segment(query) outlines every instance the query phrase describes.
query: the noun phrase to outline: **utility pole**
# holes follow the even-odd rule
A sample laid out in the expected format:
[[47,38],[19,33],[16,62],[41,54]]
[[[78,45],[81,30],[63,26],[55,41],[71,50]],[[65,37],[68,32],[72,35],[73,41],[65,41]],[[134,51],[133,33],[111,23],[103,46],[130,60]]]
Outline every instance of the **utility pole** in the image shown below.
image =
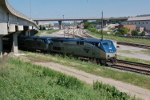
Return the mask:
[[30,19],[31,17],[31,0],[30,1]]
[[102,26],[101,33],[101,38],[103,41],[103,10],[102,12],[102,19],[101,28]]

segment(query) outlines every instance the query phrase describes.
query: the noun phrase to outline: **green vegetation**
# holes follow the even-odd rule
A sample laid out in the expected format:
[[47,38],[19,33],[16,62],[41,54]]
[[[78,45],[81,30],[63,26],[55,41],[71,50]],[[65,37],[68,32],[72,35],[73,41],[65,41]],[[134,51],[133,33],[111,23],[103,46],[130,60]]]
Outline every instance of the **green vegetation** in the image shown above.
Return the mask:
[[40,31],[36,34],[33,36],[40,36],[43,32],[47,32],[45,33],[49,34],[59,31],[59,29],[55,30],[42,30]]
[[150,50],[141,50],[141,52],[145,53],[150,55]]
[[95,28],[96,25],[91,23],[92,22],[87,22],[87,20],[84,24],[84,28],[86,29],[91,28]]
[[141,36],[145,36],[145,34],[146,34],[143,30],[142,33],[140,33]]
[[51,56],[53,55],[43,54],[45,55],[41,54],[34,54],[30,53],[26,56],[32,61],[43,62],[53,62],[58,63],[62,65],[69,66],[67,67],[72,67],[76,68],[80,70],[84,70],[86,72],[96,75],[104,77],[110,78],[121,81],[129,83],[135,85],[145,88],[150,89],[150,78],[147,77],[143,75],[138,75],[133,73],[121,72],[111,69],[98,65],[95,63],[81,61],[76,59],[72,57],[68,57],[68,56],[63,57],[59,55]]
[[45,30],[47,28],[43,25],[38,26],[40,27],[40,30]]
[[138,31],[136,30],[132,30],[131,34],[133,35],[131,36],[137,36],[138,35]]
[[115,36],[121,36],[123,34],[119,32],[117,32],[116,31]]
[[48,34],[49,34],[59,31],[59,29],[55,29],[57,30],[49,30],[45,32]]
[[36,34],[33,36],[40,36],[42,32],[43,33],[45,31],[42,30],[40,31]]
[[[148,39],[143,39],[133,38],[129,38],[116,36],[112,34],[108,35],[105,34],[106,32],[107,31],[102,32],[104,33],[104,37],[106,39],[108,39],[122,42],[128,42],[141,44],[150,45],[150,40]],[[101,38],[101,34],[93,33],[95,32],[90,32],[90,34],[98,38]]]
[[120,56],[118,54],[117,59],[128,61],[141,63],[150,64],[150,61],[148,60],[143,60],[135,58],[131,58],[122,56]]
[[148,39],[144,39],[132,38],[120,37],[112,35],[104,35],[104,36],[105,39],[109,39],[122,42],[128,42],[141,44],[150,45],[150,40]]
[[3,64],[3,68],[1,65],[0,70],[0,99],[3,100],[21,100],[19,99],[26,100],[76,100],[131,100],[129,99],[135,100],[135,98],[133,98],[129,97],[126,93],[120,92],[114,87],[104,84],[98,82],[94,83],[93,87],[90,86],[80,81],[73,77],[62,74],[58,72],[52,70],[48,68],[35,65],[28,62],[23,62],[16,58],[10,58],[8,59],[0,60],[0,63]]
[[129,50],[119,50],[121,51],[116,51],[118,52],[128,54],[132,54],[133,52]]
[[129,34],[127,33],[131,30],[126,27],[121,27],[119,30],[120,33],[125,34]]

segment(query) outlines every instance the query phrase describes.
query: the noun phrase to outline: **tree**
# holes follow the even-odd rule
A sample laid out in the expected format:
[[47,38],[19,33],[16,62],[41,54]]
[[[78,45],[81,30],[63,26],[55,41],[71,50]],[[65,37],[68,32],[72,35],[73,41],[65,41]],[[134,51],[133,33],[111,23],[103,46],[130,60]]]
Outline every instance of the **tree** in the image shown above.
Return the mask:
[[119,32],[116,32],[115,35],[117,36],[121,36],[123,34]]
[[132,30],[131,34],[133,35],[131,36],[137,36],[138,35],[138,31],[136,30]]
[[130,30],[130,29],[126,27],[123,27],[119,29],[119,32],[123,34],[127,34]]
[[145,36],[145,32],[143,31],[142,30],[141,36]]
[[40,25],[39,28],[40,26],[40,30],[45,30],[45,26]]
[[85,29],[94,28],[96,27],[96,25],[91,23],[92,22],[86,22],[85,21],[84,26]]

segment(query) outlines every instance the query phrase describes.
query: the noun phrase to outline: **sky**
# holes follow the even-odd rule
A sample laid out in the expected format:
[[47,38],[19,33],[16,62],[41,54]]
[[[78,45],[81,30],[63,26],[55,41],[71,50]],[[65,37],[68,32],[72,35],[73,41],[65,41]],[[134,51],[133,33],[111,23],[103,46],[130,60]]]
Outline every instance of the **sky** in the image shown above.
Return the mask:
[[104,12],[104,16],[105,18],[114,17],[122,17],[135,16],[145,14],[150,14],[150,0],[7,0],[13,8],[14,8],[27,16],[32,18],[33,19],[48,18],[52,19],[59,18],[63,18],[63,14],[64,16],[64,18],[101,18],[101,14],[102,10]]

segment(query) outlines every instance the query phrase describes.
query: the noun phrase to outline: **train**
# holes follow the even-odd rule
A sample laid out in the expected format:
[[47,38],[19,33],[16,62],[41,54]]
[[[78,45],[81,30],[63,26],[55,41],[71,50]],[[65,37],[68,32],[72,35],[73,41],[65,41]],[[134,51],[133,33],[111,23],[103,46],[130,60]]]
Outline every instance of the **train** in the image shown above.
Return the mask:
[[60,53],[68,55],[72,55],[78,57],[82,57],[94,60],[99,64],[104,65],[115,65],[117,61],[117,51],[115,46],[113,42],[114,41],[109,40],[105,40],[90,38],[72,38],[54,37],[47,37],[29,36],[22,36],[18,38],[18,45],[20,49],[29,50],[39,50],[45,52],[52,53],[50,52],[56,53]]

